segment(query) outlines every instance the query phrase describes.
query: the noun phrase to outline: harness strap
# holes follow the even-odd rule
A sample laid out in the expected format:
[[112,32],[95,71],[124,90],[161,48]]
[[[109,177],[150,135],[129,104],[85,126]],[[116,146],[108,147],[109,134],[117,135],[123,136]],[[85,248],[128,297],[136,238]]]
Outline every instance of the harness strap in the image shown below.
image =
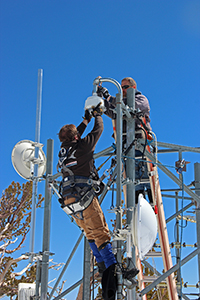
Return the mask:
[[62,171],[66,173],[66,172],[69,173],[70,176],[73,176],[74,174],[69,168],[64,165],[62,167]]
[[89,186],[99,185],[100,184],[100,180],[94,180],[90,178],[74,178],[74,176],[68,176],[63,179],[63,183],[62,184],[63,188],[69,186],[69,188],[74,186],[80,183],[83,183],[88,185]]
[[81,212],[87,208],[91,203],[94,197],[94,193],[92,189],[85,193],[85,194],[80,200],[80,201],[73,203],[61,206],[64,211],[69,215],[75,215],[80,212]]

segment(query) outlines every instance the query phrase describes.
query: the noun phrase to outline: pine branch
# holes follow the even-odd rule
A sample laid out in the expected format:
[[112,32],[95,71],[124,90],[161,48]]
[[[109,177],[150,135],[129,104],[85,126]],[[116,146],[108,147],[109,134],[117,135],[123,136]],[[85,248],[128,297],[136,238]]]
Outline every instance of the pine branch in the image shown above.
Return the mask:
[[13,278],[17,277],[15,276],[20,276],[26,272],[28,270],[32,263],[29,263],[26,267],[19,272],[13,272],[10,277]]
[[23,237],[20,243],[15,249],[9,250],[5,250],[5,252],[9,254],[12,253],[16,252],[17,250],[21,249],[21,245],[23,244],[25,239],[28,232],[23,236]]
[[21,255],[21,256],[15,259],[12,259],[8,261],[6,265],[4,270],[3,271],[1,275],[0,273],[0,283],[2,282],[7,272],[11,265],[18,262],[22,260],[28,259],[28,256],[24,255]]

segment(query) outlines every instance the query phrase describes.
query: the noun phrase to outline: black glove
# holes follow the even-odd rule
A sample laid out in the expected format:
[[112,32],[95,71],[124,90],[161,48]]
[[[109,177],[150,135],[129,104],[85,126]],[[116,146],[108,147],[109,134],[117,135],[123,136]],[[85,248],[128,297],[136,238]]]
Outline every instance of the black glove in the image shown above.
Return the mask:
[[101,108],[100,107],[101,103],[100,103],[93,109],[92,114],[93,116],[100,115],[104,114],[103,113],[103,109]]
[[102,98],[108,99],[108,98],[110,95],[107,89],[101,86],[98,86],[97,91],[97,95]]
[[86,110],[85,111],[84,119],[88,121],[88,124],[91,120],[92,116],[89,112],[90,111]]

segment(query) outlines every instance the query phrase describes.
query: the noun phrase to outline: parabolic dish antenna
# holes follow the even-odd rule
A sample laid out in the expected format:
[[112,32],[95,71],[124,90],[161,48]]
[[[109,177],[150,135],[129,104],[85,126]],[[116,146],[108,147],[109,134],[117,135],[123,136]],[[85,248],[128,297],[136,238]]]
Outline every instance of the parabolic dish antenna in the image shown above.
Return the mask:
[[[38,164],[38,177],[42,177],[44,174],[46,170],[46,158],[44,153],[42,149],[40,148],[44,145],[36,143],[29,140],[22,140],[15,145],[13,149],[11,157],[12,157],[12,163],[16,171],[19,175],[25,179],[29,180],[32,178],[34,169],[34,164]],[[35,147],[39,147],[39,154],[38,158],[39,159],[35,158]]]
[[151,206],[146,200],[142,194],[139,194],[138,201],[138,203],[135,210],[133,213],[132,231],[131,229],[134,245],[136,245],[138,249],[140,259],[143,260],[145,255],[152,247],[156,239],[157,233],[157,222],[155,213]]

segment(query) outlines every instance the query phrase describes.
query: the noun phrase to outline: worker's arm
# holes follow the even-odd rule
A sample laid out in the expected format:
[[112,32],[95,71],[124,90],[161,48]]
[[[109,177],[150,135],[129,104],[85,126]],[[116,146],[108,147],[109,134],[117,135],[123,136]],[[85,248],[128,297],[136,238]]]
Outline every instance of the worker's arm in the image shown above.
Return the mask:
[[77,130],[80,136],[81,137],[85,130],[87,126],[88,122],[87,120],[83,120],[77,128]]
[[78,131],[80,136],[82,136],[82,135],[91,119],[92,115],[91,117],[88,111],[85,111],[85,115],[83,120],[79,126],[77,127],[77,131]]
[[91,132],[83,139],[85,144],[86,149],[88,149],[88,151],[94,151],[95,146],[101,135],[103,131],[104,126],[103,125],[103,121],[102,116],[98,113],[94,113],[94,126]]
[[85,119],[81,122],[87,126],[89,122],[89,121]]
[[113,110],[117,107],[116,106],[114,102],[114,100],[112,104],[111,100],[115,99],[115,98],[111,96],[110,99],[110,101],[104,100],[104,105],[106,109],[106,111],[104,113],[109,117],[113,119],[116,119],[116,114]]

